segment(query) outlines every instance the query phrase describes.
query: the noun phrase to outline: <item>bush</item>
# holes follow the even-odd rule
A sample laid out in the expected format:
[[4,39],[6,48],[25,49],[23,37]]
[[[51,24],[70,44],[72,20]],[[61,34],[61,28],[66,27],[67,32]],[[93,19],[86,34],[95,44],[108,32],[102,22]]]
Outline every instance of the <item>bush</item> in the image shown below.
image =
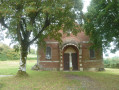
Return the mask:
[[119,68],[119,57],[112,57],[114,58],[110,58],[104,59],[104,64],[105,68]]
[[117,62],[116,67],[119,68],[119,63],[118,64]]
[[29,54],[36,54],[36,53],[35,49],[30,49]]
[[7,56],[5,54],[1,54],[0,52],[0,61],[2,61],[7,60]]
[[19,55],[17,51],[16,53],[15,50],[11,50],[11,51],[7,53],[7,55],[8,59],[12,60],[16,60],[19,59]]
[[15,50],[4,44],[0,44],[0,60],[3,60],[1,61],[6,60],[15,60],[19,59],[19,53],[17,52],[15,52]]

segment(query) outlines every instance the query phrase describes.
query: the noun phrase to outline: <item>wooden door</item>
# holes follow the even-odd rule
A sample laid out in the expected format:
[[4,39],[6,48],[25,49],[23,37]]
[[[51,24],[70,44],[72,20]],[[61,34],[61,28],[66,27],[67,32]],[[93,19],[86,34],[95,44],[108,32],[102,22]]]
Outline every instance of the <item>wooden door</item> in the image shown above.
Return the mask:
[[64,53],[64,70],[69,70],[69,54],[68,53]]
[[73,70],[78,70],[78,64],[77,57],[77,53],[73,53],[71,54],[72,56],[72,60]]

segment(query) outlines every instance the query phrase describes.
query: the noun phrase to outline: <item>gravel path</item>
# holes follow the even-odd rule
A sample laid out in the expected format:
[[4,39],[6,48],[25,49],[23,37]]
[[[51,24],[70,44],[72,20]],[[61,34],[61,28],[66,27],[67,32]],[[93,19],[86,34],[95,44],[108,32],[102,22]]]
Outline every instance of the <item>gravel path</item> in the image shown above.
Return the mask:
[[9,77],[14,75],[0,75],[0,77]]
[[77,88],[73,87],[72,89],[72,87],[66,90],[105,90],[103,86],[97,81],[87,76],[83,76],[71,75],[66,75],[66,79],[67,78],[71,80],[79,80],[81,83],[81,87],[80,88],[78,87],[79,88],[75,87]]

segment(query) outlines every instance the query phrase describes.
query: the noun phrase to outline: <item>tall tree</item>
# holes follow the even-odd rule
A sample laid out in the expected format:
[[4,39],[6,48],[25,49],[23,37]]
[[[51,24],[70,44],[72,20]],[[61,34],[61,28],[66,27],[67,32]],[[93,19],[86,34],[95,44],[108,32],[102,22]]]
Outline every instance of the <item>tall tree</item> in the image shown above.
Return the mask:
[[21,48],[20,51],[21,51],[20,66],[18,72],[19,73],[26,73],[26,62],[28,51],[29,46],[35,41],[39,39],[37,38],[42,38],[45,36],[49,36],[57,39],[62,36],[61,35],[58,31],[62,29],[65,32],[70,29],[72,32],[73,33],[75,34],[79,31],[77,30],[76,29],[77,25],[75,22],[77,18],[77,14],[75,12],[76,10],[80,13],[82,9],[80,6],[81,9],[77,9],[74,7],[76,3],[74,1],[78,2],[80,1],[81,3],[81,0],[41,0],[0,0],[0,23],[5,29],[6,27],[8,31],[7,33],[7,37],[11,38],[13,42],[17,42],[19,43]]
[[84,26],[86,33],[91,37],[91,41],[94,43],[95,47],[103,47],[104,49],[108,49],[106,48],[110,47],[110,42],[114,42],[114,46],[115,44],[113,51],[118,50],[119,48],[119,0],[92,0],[90,6],[88,7],[88,11],[85,15],[84,20],[85,23]]

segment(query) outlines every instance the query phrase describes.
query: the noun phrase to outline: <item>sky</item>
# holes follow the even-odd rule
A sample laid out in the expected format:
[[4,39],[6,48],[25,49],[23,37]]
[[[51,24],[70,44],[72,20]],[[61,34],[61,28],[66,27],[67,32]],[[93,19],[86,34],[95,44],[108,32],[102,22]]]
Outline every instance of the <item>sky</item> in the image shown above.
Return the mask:
[[[115,53],[110,53],[110,51],[108,49],[106,54],[104,52],[103,57],[106,58],[112,57],[119,56],[119,51],[118,51]],[[83,8],[84,6],[83,11],[85,14],[87,12],[87,8],[90,4],[90,1],[92,0],[83,0],[84,3]],[[6,44],[9,45],[11,41],[10,39],[4,38],[4,41],[1,41],[1,42]],[[34,45],[31,45],[31,48],[37,49],[36,48]],[[14,45],[9,46],[12,47]],[[107,53],[108,55],[107,57],[106,55]],[[5,32],[4,31],[4,33],[5,33]]]
[[90,4],[90,1],[92,0],[83,0],[83,4],[84,2],[83,7],[83,11],[84,13],[87,12],[87,8]]

